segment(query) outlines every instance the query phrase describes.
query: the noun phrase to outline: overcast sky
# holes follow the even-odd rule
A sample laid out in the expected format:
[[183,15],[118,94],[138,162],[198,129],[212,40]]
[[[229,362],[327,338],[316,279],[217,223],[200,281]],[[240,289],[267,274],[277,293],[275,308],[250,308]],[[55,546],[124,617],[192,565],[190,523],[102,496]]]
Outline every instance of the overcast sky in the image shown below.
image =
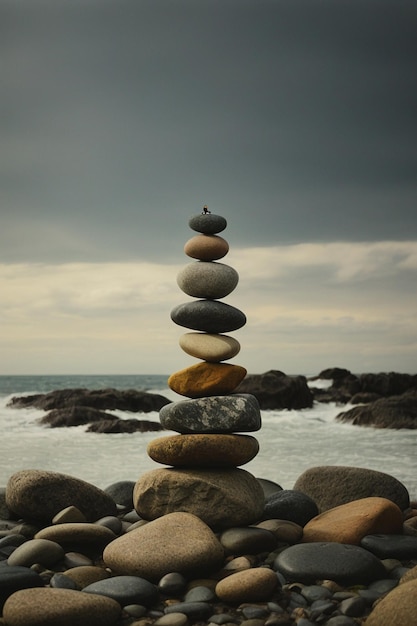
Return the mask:
[[190,299],[176,286],[176,274],[188,261],[182,246],[193,235],[187,220],[205,205],[228,220],[229,255],[223,260],[240,272],[239,286],[225,301],[245,311],[248,325],[232,334],[243,346],[234,361],[254,373],[278,368],[288,373],[315,374],[325,367],[340,366],[356,371],[417,371],[417,135],[416,130],[417,4],[409,0],[0,0],[1,141],[0,146],[0,374],[75,373],[170,373],[197,362],[179,349],[178,336],[187,331],[172,324],[169,313],[176,304]]

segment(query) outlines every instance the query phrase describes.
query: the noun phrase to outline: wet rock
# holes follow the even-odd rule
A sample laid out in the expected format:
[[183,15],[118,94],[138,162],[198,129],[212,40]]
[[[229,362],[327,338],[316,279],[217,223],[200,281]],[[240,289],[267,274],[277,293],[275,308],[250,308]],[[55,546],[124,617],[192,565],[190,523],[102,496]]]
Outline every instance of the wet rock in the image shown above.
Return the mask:
[[265,500],[265,506],[263,514],[263,519],[279,519],[292,521],[300,526],[304,526],[313,518],[318,515],[318,507],[312,498],[305,494],[294,490],[282,490],[274,493]]
[[262,374],[251,374],[246,376],[236,390],[236,393],[246,393],[254,395],[258,400],[261,409],[265,410],[270,409],[295,409],[308,408],[313,405],[313,395],[307,384],[307,379],[303,376],[288,376],[280,371],[272,370]]
[[417,391],[413,391],[399,396],[394,396],[387,398],[382,398],[366,405],[356,406],[349,410],[341,413],[336,416],[336,420],[342,422],[362,426],[372,426],[378,428],[387,428],[400,429],[402,428],[413,429],[417,428]]

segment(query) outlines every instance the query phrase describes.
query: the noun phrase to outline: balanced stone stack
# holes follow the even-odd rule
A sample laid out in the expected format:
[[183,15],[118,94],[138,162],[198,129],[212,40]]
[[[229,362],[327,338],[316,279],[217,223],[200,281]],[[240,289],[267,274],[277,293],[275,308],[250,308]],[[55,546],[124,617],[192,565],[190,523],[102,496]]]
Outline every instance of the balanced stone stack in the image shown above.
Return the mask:
[[170,467],[153,470],[143,475],[134,486],[134,501],[136,510],[144,519],[151,520],[175,511],[183,511],[193,513],[213,528],[224,528],[253,523],[261,518],[264,506],[264,494],[259,482],[251,473],[238,468],[254,458],[260,449],[257,439],[251,435],[241,434],[259,430],[261,425],[260,409],[256,398],[249,394],[233,394],[246,374],[246,368],[224,362],[237,355],[240,350],[240,342],[225,333],[240,329],[247,321],[242,311],[219,300],[230,294],[238,284],[239,276],[233,268],[217,261],[229,252],[228,242],[217,234],[228,226],[224,217],[212,214],[205,209],[203,213],[192,217],[189,222],[190,228],[198,233],[185,244],[184,251],[190,257],[197,260],[187,265],[178,275],[177,282],[183,292],[195,299],[179,305],[172,310],[171,317],[176,324],[196,332],[189,332],[182,335],[179,342],[182,350],[201,361],[171,375],[167,383],[172,390],[189,399],[168,404],[161,409],[159,416],[163,428],[180,433],[155,439],[148,445],[148,454],[154,461]]

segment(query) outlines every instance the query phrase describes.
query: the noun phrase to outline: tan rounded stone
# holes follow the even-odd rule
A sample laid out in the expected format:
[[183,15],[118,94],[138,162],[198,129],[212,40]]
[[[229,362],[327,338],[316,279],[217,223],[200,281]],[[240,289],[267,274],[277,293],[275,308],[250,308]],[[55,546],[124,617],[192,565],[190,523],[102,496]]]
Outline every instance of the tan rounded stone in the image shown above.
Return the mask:
[[204,261],[210,261],[217,260],[224,257],[229,252],[229,243],[223,238],[216,235],[199,234],[188,240],[184,246],[184,251],[187,256]]
[[64,509],[56,514],[52,520],[52,524],[73,523],[83,523],[87,522],[87,520],[83,513],[75,506],[69,506]]
[[97,581],[109,578],[110,576],[109,572],[101,567],[90,565],[83,566],[79,566],[67,569],[64,573],[66,576],[75,582],[77,586],[80,590]]
[[410,626],[417,623],[417,580],[412,580],[395,588],[374,605],[373,609],[369,616],[365,621],[364,626]]
[[215,592],[219,599],[225,602],[239,603],[244,602],[260,602],[269,600],[272,593],[278,585],[278,580],[275,572],[267,568],[260,567],[234,573],[218,582],[215,589]]
[[199,518],[187,512],[175,512],[159,518],[116,539],[105,548],[103,558],[105,565],[118,574],[139,576],[155,582],[159,581],[161,577],[170,572],[178,572],[184,575],[194,576],[218,569],[223,562],[224,554],[223,548],[211,529]]
[[194,333],[187,333],[181,336],[179,340],[179,345],[186,353],[197,358],[210,362],[218,362],[231,359],[239,353],[240,349],[240,345],[238,341],[232,337],[220,334],[200,333],[196,332]]
[[226,434],[183,434],[158,438],[153,440],[148,444],[147,453],[156,462],[177,467],[209,467],[216,468],[240,466],[247,463],[255,457],[259,450],[259,443],[254,437],[246,435]]
[[179,371],[171,375],[168,380],[168,386],[175,392],[181,395],[191,398],[198,398],[215,395],[225,395],[233,392],[244,378],[246,376],[247,370],[241,366],[222,363],[214,363],[202,362]]
[[82,523],[66,523],[42,528],[35,536],[36,539],[48,539],[64,546],[73,545],[86,545],[103,546],[114,540],[116,536],[110,529],[96,524]]
[[315,517],[304,526],[303,535],[303,542],[320,542],[324,541],[358,545],[363,537],[370,534],[401,534],[403,522],[403,515],[398,506],[386,498],[369,497],[347,503],[326,511]]
[[110,598],[67,589],[47,588],[31,588],[17,591],[8,598],[3,609],[3,617],[7,626],[76,626],[115,626],[121,613],[121,608],[118,602]]
[[260,520],[264,509],[264,496],[262,488],[254,476],[243,469],[195,469],[164,468],[149,471],[142,475],[135,485],[133,497],[135,510],[144,519],[152,520],[175,511],[186,511],[197,516],[212,528],[227,528],[253,523]]

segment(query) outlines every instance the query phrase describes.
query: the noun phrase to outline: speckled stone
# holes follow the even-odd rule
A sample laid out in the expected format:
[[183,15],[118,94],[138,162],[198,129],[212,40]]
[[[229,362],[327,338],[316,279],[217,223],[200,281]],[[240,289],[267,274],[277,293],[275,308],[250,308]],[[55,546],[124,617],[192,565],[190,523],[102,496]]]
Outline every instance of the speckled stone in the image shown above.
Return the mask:
[[116,535],[109,529],[103,526],[97,524],[83,523],[67,523],[42,528],[35,536],[36,539],[48,539],[64,546],[73,545],[86,546],[84,545],[102,547],[115,539]]
[[9,566],[19,566],[30,567],[35,564],[38,563],[48,567],[53,565],[62,559],[63,559],[65,553],[62,547],[54,541],[40,538],[29,540],[17,547],[9,557],[7,561]]
[[78,566],[68,569],[63,573],[75,583],[80,590],[89,585],[103,579],[109,578],[110,574],[108,571],[101,567],[90,565],[83,566]]
[[377,603],[375,604],[371,613],[364,623],[364,626],[410,626],[417,623],[417,579],[400,585],[391,591]]
[[218,299],[223,298],[230,294],[236,287],[239,280],[239,276],[236,270],[228,265],[222,263],[214,262],[197,261],[187,265],[181,270],[177,276],[177,283],[181,290],[188,295],[197,298]]
[[180,395],[194,399],[214,395],[229,394],[234,391],[246,376],[247,370],[241,366],[223,363],[217,363],[201,362],[172,374],[168,379],[168,387]]
[[197,232],[206,234],[210,235],[218,233],[223,231],[227,226],[227,222],[225,218],[221,216],[210,213],[205,214],[199,214],[192,216],[189,220],[188,224],[191,229]]
[[304,527],[303,542],[322,541],[333,541],[347,544],[358,545],[366,535],[381,533],[395,534],[402,532],[403,516],[398,506],[386,498],[372,497],[350,502],[328,510],[313,518]]
[[264,498],[262,489],[255,477],[243,469],[231,469],[225,470],[162,468],[147,472],[140,477],[136,484],[134,492],[134,503],[136,511],[143,519],[152,520],[179,510],[186,511],[195,515],[211,527],[222,529],[249,524],[258,521],[261,517],[264,505]]
[[165,405],[160,411],[159,416],[161,424],[165,429],[183,433],[216,433],[253,432],[261,429],[261,414],[259,404],[255,396],[248,394],[234,394],[226,396],[214,396],[176,402]]
[[75,506],[84,514],[88,521],[94,521],[107,515],[117,515],[117,508],[115,502],[105,493],[97,487],[77,478],[63,474],[41,470],[21,470],[11,476],[6,486],[6,500],[8,508],[22,518],[50,522],[54,516],[68,506]]
[[213,532],[201,519],[189,513],[176,511],[146,524],[119,537],[105,548],[103,555],[105,565],[118,574],[139,576],[156,583],[165,575],[172,572],[176,572],[185,575],[197,575],[217,570],[223,561],[224,555],[223,549]]
[[93,595],[74,590],[50,588],[33,588],[18,591],[7,599],[3,611],[3,616],[7,626],[70,626],[111,626],[115,625],[121,613],[121,607],[115,600],[101,596]]
[[187,333],[181,336],[179,340],[180,347],[188,354],[197,358],[210,362],[219,362],[231,359],[239,353],[240,349],[240,345],[238,341],[232,337],[220,334],[200,333]]
[[275,573],[271,569],[258,567],[234,573],[218,582],[215,589],[216,594],[221,601],[234,603],[249,602],[260,602],[269,600],[271,595],[278,585],[278,579]]
[[240,466],[247,463],[255,457],[259,450],[259,443],[255,438],[247,435],[229,434],[184,434],[161,437],[153,440],[148,444],[147,451],[150,458],[159,463],[179,467],[223,468]]
[[211,261],[223,258],[229,252],[229,245],[227,241],[218,235],[209,235],[199,234],[188,240],[184,246],[184,251],[187,256],[204,261]]
[[177,305],[171,312],[171,319],[176,324],[190,329],[214,334],[230,332],[238,329],[242,327],[246,324],[246,317],[244,313],[235,307],[219,301],[202,299]]

